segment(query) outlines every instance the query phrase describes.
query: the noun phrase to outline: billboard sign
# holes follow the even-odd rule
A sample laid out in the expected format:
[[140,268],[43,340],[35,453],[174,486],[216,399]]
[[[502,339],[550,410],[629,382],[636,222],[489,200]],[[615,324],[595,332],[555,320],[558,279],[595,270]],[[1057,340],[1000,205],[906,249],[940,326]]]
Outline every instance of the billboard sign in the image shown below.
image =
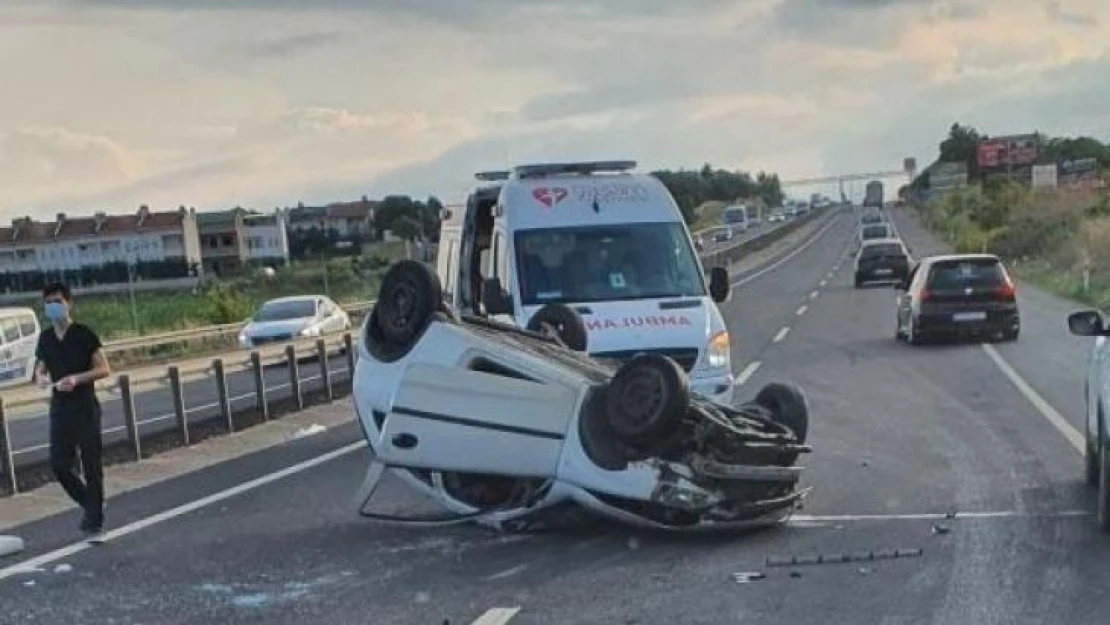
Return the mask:
[[968,168],[965,162],[959,161],[957,162],[946,162],[938,163],[929,169],[929,188],[936,190],[944,190],[968,185]]
[[1034,188],[1053,188],[1057,186],[1057,166],[1054,164],[1036,165],[1032,167],[1032,179],[1031,183]]
[[994,138],[981,141],[977,147],[977,163],[980,170],[987,170],[1019,166],[1028,166],[1036,162],[1038,156],[1037,141],[1036,135],[1029,134]]

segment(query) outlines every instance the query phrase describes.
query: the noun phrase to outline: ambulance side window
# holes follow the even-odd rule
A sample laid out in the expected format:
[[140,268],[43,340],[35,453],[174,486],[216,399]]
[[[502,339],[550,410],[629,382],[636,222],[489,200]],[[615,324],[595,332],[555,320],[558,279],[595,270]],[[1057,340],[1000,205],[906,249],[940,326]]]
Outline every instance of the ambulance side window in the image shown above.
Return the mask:
[[496,232],[494,240],[495,266],[495,276],[499,278],[503,286],[508,288],[508,270],[507,266],[508,254],[506,248],[506,240],[504,236],[501,232]]

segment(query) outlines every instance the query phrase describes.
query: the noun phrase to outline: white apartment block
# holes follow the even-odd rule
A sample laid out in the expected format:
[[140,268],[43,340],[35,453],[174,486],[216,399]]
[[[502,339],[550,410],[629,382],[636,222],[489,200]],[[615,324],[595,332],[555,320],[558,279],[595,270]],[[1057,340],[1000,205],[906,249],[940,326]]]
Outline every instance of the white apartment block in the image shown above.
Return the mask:
[[190,266],[202,263],[195,210],[182,208],[168,212],[152,212],[144,205],[133,215],[108,215],[102,212],[87,217],[72,217],[59,213],[53,222],[36,221],[28,217],[14,219],[9,227],[0,227],[0,274],[43,273],[74,271],[120,262],[131,264],[146,262],[181,261]]
[[266,215],[244,215],[242,226],[246,243],[246,259],[250,261],[263,262],[278,262],[283,263],[289,260],[289,244],[284,216],[278,210],[272,214]]

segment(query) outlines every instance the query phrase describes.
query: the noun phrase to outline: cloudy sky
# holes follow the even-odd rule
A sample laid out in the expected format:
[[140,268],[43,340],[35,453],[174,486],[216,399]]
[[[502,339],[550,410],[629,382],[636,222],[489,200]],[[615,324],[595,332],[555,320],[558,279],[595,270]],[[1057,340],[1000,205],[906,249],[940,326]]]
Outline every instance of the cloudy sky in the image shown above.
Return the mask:
[[160,209],[185,204],[204,209],[240,204],[259,208],[397,193],[461,200],[474,171],[546,159],[635,158],[645,167],[715,166],[779,172],[785,178],[900,168],[904,155],[928,163],[949,123],[957,119],[994,135],[1031,130],[1110,137],[1110,2],[1099,0],[0,0],[0,217],[131,210],[142,202]]

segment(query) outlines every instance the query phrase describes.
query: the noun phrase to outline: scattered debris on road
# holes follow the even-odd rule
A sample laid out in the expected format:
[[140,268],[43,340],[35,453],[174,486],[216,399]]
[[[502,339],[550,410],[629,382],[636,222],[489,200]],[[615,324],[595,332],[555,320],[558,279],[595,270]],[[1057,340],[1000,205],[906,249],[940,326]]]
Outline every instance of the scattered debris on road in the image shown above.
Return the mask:
[[328,427],[315,423],[310,426],[301,428],[295,432],[293,438],[298,439],[322,433],[326,431]]
[[932,527],[932,533],[939,535],[947,534],[950,532],[950,528],[947,526],[939,524],[934,524]]
[[738,583],[749,583],[755,581],[766,579],[766,574],[756,571],[758,572],[742,572],[732,573],[732,579]]
[[26,547],[24,542],[19,536],[0,535],[0,557],[10,556],[21,552]]
[[73,568],[72,565],[63,563],[64,564],[58,564],[52,571],[57,574],[62,574],[72,572]]
[[832,564],[902,558],[919,557],[923,555],[923,549],[895,549],[861,552],[850,554],[823,554],[783,557],[767,557],[766,565],[775,567],[801,565]]

